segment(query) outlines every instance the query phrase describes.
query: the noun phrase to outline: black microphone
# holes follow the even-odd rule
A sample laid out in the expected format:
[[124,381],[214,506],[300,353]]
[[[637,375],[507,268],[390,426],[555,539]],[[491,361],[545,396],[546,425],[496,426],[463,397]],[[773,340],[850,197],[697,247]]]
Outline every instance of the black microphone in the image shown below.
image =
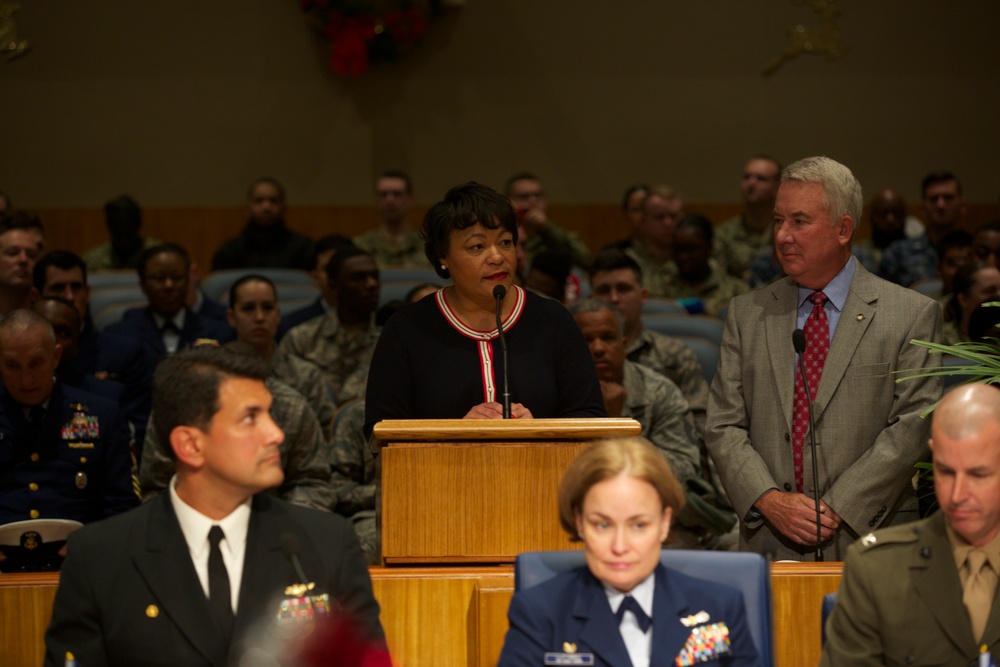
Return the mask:
[[503,419],[511,419],[511,408],[509,387],[508,366],[508,350],[502,324],[502,302],[505,297],[507,291],[504,285],[498,283],[493,290],[493,295],[496,301],[496,320],[499,338],[501,346],[503,361],[503,393],[502,395]]
[[812,459],[812,471],[814,487],[814,497],[815,501],[817,542],[815,557],[817,563],[824,560],[822,550],[820,546],[821,538],[821,518],[820,497],[818,477],[818,465],[817,446],[815,438],[814,407],[804,365],[804,354],[806,350],[806,336],[802,329],[795,329],[792,336],[794,348],[799,360],[799,369],[802,379],[808,404],[810,444]]

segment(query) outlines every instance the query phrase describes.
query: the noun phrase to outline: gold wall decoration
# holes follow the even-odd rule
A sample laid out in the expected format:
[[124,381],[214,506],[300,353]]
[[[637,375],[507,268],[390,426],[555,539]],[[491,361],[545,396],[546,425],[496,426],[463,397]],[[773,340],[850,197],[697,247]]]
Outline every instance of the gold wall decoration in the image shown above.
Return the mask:
[[774,73],[787,62],[804,54],[826,55],[833,59],[840,58],[846,51],[840,40],[836,22],[842,13],[835,0],[791,0],[796,5],[805,5],[820,17],[820,26],[807,26],[800,23],[789,27],[786,32],[786,42],[783,50],[768,63],[763,70],[763,76],[768,76]]
[[20,8],[19,4],[5,0],[0,0],[0,56],[7,60],[11,60],[25,53],[30,48],[27,40],[19,39],[15,22],[14,15]]

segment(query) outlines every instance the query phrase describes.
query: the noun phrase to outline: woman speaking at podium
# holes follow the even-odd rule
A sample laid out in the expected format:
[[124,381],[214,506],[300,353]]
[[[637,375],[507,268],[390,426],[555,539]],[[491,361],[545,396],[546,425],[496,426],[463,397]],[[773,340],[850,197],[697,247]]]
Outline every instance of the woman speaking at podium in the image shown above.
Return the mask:
[[[367,384],[365,431],[368,437],[375,423],[384,419],[503,418],[504,394],[509,391],[510,418],[607,417],[596,372],[585,340],[564,306],[514,285],[518,229],[515,213],[508,199],[488,187],[472,182],[454,187],[425,216],[421,230],[427,256],[440,276],[454,283],[398,311],[386,323],[373,355]],[[506,342],[509,390],[505,390],[503,338]],[[497,331],[498,308],[503,334]]]

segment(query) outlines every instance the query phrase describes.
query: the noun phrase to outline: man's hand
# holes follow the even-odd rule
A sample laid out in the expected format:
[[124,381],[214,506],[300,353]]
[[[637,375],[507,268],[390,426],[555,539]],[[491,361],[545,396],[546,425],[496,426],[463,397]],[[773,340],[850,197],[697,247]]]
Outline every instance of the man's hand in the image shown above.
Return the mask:
[[[761,496],[754,505],[777,531],[799,544],[813,546],[817,544],[815,500],[801,493],[782,492],[772,489]],[[821,500],[820,505],[820,541],[824,542],[831,538],[839,527],[842,521],[840,516]]]
[[623,405],[627,395],[623,385],[615,382],[600,380],[600,386],[606,409],[609,417],[621,417]]

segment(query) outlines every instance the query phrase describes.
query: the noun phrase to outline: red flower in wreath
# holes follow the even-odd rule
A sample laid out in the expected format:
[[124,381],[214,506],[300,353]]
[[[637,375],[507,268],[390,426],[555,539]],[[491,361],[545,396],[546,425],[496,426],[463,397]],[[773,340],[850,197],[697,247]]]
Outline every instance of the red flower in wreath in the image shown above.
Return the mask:
[[344,31],[331,44],[329,67],[334,71],[342,76],[357,76],[367,71],[369,66],[368,49],[366,42],[360,33],[352,31]]
[[413,45],[427,31],[428,25],[423,13],[415,7],[405,10],[393,10],[386,13],[383,18],[383,23],[394,37],[400,46],[405,48]]

